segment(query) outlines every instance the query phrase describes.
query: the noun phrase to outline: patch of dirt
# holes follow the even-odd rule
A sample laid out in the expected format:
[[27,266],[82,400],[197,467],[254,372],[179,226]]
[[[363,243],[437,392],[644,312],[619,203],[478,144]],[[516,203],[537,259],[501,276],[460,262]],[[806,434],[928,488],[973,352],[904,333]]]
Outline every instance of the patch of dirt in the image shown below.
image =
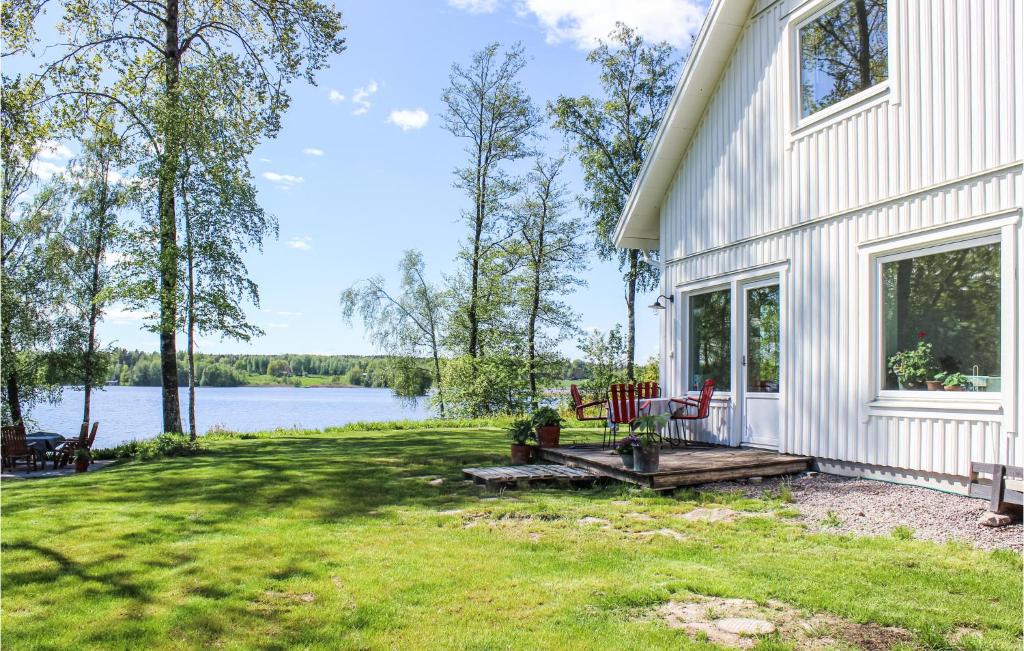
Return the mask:
[[588,516],[578,520],[577,524],[581,526],[599,525],[603,528],[610,528],[611,524],[610,521],[602,518]]
[[851,647],[874,651],[882,651],[914,641],[910,631],[894,627],[884,627],[874,624],[860,624],[827,614],[808,615],[781,602],[773,601],[761,606],[752,600],[711,597],[697,597],[689,601],[681,602],[671,601],[659,608],[657,614],[670,627],[680,629],[693,637],[724,646],[743,649],[753,648],[763,636],[777,633],[784,642],[792,644],[797,650],[815,651],[840,647]]
[[724,508],[704,508],[698,507],[686,513],[676,516],[681,519],[692,521],[713,522],[733,522],[740,514],[732,509]]
[[631,535],[638,538],[652,538],[656,536],[661,536],[670,538],[678,541],[685,540],[688,536],[678,531],[667,528],[663,528],[655,530],[643,531],[632,533]]

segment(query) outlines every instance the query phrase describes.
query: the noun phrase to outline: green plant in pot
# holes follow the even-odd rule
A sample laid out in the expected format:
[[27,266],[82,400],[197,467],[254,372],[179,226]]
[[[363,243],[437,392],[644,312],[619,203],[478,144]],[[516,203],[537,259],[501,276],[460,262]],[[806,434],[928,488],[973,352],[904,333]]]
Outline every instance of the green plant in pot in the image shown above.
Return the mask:
[[92,459],[90,451],[84,448],[80,448],[75,453],[75,473],[81,473],[87,471]]
[[635,435],[631,435],[618,441],[615,448],[615,452],[619,454],[625,468],[632,470],[634,467],[634,445],[639,445],[639,439]]
[[943,388],[947,391],[964,391],[970,383],[966,375],[962,373],[957,372],[953,373],[945,374],[943,381]]
[[634,436],[637,440],[633,447],[634,465],[634,471],[648,473],[656,472],[660,463],[660,438],[657,431],[666,424],[669,418],[667,414],[648,414],[639,417],[633,421]]
[[896,376],[900,389],[918,389],[925,385],[928,378],[932,376],[938,369],[930,343],[924,341],[924,332],[918,334],[919,340],[916,348],[899,351],[888,358],[888,369]]
[[536,429],[537,438],[539,447],[559,447],[560,431],[563,420],[558,411],[550,407],[541,407],[532,414],[532,423]]
[[947,375],[944,371],[936,374],[933,378],[926,381],[928,391],[939,391],[943,390],[943,384],[944,380]]
[[531,420],[521,419],[513,422],[507,432],[508,436],[511,441],[511,461],[513,465],[524,465],[530,463],[531,451],[531,447],[529,441],[537,439],[534,430],[534,426]]

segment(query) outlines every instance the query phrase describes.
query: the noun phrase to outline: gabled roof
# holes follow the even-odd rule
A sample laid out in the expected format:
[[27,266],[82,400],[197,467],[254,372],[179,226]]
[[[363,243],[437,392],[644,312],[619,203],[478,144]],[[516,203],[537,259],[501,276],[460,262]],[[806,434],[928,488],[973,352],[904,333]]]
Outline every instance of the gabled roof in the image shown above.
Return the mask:
[[618,247],[651,250],[658,249],[660,228],[659,220],[661,204],[700,120],[736,45],[754,0],[712,0],[708,13],[684,67],[651,149],[639,173],[613,235],[613,240]]

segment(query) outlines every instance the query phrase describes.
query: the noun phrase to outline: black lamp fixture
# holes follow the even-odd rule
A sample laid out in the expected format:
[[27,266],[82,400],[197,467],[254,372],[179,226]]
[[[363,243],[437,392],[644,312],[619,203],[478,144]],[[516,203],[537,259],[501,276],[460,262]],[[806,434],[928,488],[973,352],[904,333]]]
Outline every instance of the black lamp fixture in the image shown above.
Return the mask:
[[660,310],[665,310],[667,306],[662,303],[661,299],[666,298],[670,303],[674,303],[674,295],[659,295],[654,303],[649,306],[651,309]]

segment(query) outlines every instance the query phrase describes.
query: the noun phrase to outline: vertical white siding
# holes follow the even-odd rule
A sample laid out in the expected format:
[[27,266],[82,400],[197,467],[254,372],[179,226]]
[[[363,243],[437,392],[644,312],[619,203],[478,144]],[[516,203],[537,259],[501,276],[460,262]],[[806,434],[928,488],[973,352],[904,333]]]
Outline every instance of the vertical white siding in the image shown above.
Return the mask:
[[[865,257],[859,250],[864,242],[962,222],[992,213],[1019,214],[1024,198],[1022,114],[1024,7],[1013,0],[892,0],[890,89],[828,119],[794,132],[789,112],[791,87],[786,2],[766,3],[751,18],[664,199],[660,231],[666,289],[763,265],[783,264],[784,322],[784,401],[781,450],[839,460],[963,476],[970,460],[1007,461],[1024,466],[1019,427],[1024,385],[1018,378],[1024,354],[1024,336],[1013,335],[1017,366],[1002,373],[1016,373],[1015,389],[1004,394],[1004,415],[955,414],[881,415],[864,408],[875,397],[865,390],[872,349],[862,339]],[[673,393],[685,390],[682,309],[679,300],[664,324],[664,381]],[[695,434],[710,441],[728,442],[736,406],[724,400],[704,426],[695,426]],[[1013,232],[1015,274],[1007,277],[1018,311],[1024,291],[1024,238],[1019,222]]]

